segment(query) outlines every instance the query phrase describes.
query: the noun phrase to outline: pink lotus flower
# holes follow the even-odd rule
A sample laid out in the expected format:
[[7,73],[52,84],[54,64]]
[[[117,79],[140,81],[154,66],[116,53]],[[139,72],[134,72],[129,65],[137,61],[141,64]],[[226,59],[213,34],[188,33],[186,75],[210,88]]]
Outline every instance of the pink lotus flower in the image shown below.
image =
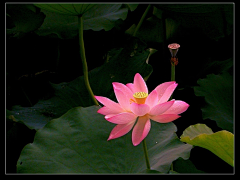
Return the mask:
[[[148,95],[148,89],[144,80],[138,72],[134,78],[134,82],[125,85],[121,83],[116,82],[112,82],[114,90],[118,103],[115,102],[105,97],[99,96],[94,97],[105,106],[98,110],[98,113],[105,115],[105,119],[110,122],[117,124],[113,129],[110,134],[108,140],[114,139],[122,136],[126,134],[133,128],[132,135],[132,142],[134,146],[138,145],[148,134],[150,130],[151,126],[150,119],[157,122],[162,123],[167,123],[175,120],[180,117],[179,114],[187,110],[189,106],[186,102],[178,100],[174,100],[168,101],[173,92],[178,85],[175,81],[167,82],[163,83],[159,85]],[[137,123],[135,125],[136,119]]]

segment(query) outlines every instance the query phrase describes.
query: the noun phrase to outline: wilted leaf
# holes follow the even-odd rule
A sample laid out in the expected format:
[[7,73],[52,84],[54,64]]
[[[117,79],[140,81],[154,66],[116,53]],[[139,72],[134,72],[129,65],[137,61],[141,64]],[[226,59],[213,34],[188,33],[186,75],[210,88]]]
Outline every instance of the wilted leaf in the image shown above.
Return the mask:
[[188,143],[192,145],[199,146],[201,147],[209,150],[219,157],[232,166],[234,166],[233,150],[234,142],[234,136],[233,134],[229,132],[224,130],[213,133],[211,129],[204,124],[197,124],[189,127],[184,131],[181,137],[181,141]]
[[[114,126],[114,124],[107,122],[104,118],[104,116],[97,113],[99,107],[95,106],[85,108],[77,107],[72,109],[59,118],[51,121],[43,128],[37,131],[34,142],[25,146],[17,163],[17,168],[19,173],[138,173],[143,172],[146,168],[145,160],[143,152],[142,145],[132,146],[131,133],[129,133],[123,137],[107,141],[109,134]],[[181,142],[175,134],[176,127],[173,123],[161,124],[154,122],[152,122],[151,130],[146,139],[149,153],[149,157],[151,166],[151,170],[155,170],[161,172],[168,172],[172,161],[180,157],[187,159],[192,146]]]

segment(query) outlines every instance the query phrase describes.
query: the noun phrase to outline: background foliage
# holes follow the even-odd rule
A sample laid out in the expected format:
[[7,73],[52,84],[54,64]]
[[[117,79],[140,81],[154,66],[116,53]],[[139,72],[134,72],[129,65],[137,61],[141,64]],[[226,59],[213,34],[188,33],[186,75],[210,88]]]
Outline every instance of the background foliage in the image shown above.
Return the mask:
[[[168,43],[178,42],[181,46],[178,53],[179,63],[176,68],[176,80],[179,85],[173,95],[175,99],[181,99],[191,105],[181,118],[168,125],[176,128],[172,132],[180,137],[185,129],[191,125],[199,123],[205,124],[215,132],[222,130],[226,130],[234,133],[233,126],[233,10],[233,4],[210,4],[206,5],[162,4],[152,5],[135,37],[131,37],[147,6],[143,4],[122,4],[102,5],[110,11],[101,11],[101,5],[97,4],[91,11],[83,13],[85,17],[84,28],[84,37],[87,60],[90,72],[89,77],[93,92],[97,95],[106,96],[115,100],[112,88],[111,82],[118,82],[127,83],[132,81],[133,76],[137,72],[148,78],[147,83],[150,91],[161,83],[170,80],[170,54],[167,48]],[[16,172],[17,161],[24,146],[23,155],[18,162],[19,172],[23,171],[25,165],[22,159],[28,156],[27,149],[31,147],[37,147],[37,142],[25,146],[46,131],[54,122],[57,127],[61,129],[56,122],[68,114],[61,116],[73,108],[81,106],[87,108],[92,105],[83,85],[82,72],[77,34],[76,17],[50,12],[38,5],[26,4],[6,4],[6,40],[7,44],[6,53],[6,105],[7,109],[6,118],[6,151],[7,173]],[[158,167],[154,169],[161,172],[176,173],[191,173],[195,172],[218,173],[233,173],[232,167],[209,151],[200,147],[194,147],[191,151],[189,160],[184,160],[179,156],[172,159],[174,169],[169,171],[170,166],[164,170]],[[158,51],[149,57],[150,48],[154,48]],[[125,137],[114,142],[104,142],[110,144],[125,141]],[[191,167],[191,171],[184,169],[185,165]],[[145,171],[140,167],[133,172]],[[94,8],[101,14],[94,14]],[[151,155],[156,156],[156,152]],[[113,124],[108,123],[109,127]]]

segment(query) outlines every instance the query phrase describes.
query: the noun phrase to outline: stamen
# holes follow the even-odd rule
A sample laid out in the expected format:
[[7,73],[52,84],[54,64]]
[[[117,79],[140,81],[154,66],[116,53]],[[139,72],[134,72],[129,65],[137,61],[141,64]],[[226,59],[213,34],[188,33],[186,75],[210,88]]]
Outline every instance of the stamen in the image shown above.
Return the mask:
[[142,92],[137,92],[133,94],[134,99],[135,99],[138,104],[144,104],[146,99],[148,95],[148,93]]
[[134,102],[135,103],[137,102],[133,99],[130,99],[130,104]]

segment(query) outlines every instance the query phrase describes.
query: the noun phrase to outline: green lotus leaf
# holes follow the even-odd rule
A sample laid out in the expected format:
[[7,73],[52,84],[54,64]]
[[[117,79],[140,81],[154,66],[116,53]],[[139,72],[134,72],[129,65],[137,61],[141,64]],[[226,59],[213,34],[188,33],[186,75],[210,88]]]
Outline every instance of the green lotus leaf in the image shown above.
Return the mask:
[[223,129],[233,132],[233,76],[228,73],[229,72],[225,72],[223,73],[218,75],[212,74],[207,75],[207,77],[203,79],[200,79],[196,82],[201,86],[196,86],[194,87],[194,91],[197,96],[202,96],[205,98],[206,104],[202,109],[203,119],[207,119],[208,118],[216,121],[217,125]]
[[[17,164],[17,169],[18,173],[116,173],[149,173],[146,169],[145,160],[142,145],[133,146],[131,138],[131,132],[119,138],[107,141],[109,135],[112,129],[115,125],[105,120],[103,115],[96,113],[100,107],[96,106],[85,107],[77,107],[70,110],[62,116],[47,123],[45,127],[37,131],[33,143],[26,145],[22,151]],[[146,139],[151,169],[150,173],[159,171],[166,174],[169,171],[171,163],[180,157],[184,159],[188,159],[192,145],[186,144],[181,142],[175,133],[177,129],[173,123],[162,124],[152,121],[151,126],[151,130]]]
[[173,167],[174,171],[178,172],[179,173],[205,173],[202,171],[197,169],[193,163],[189,159],[187,160],[181,159],[183,158],[179,158],[173,162]]
[[182,142],[186,142],[186,143],[204,148],[209,150],[216,155],[232,166],[234,166],[234,155],[233,151],[234,143],[234,135],[231,133],[225,130],[219,131],[215,133],[207,126],[204,124],[198,124],[190,126],[189,126],[183,133],[180,139]]
[[12,33],[18,36],[17,34],[22,33],[27,33],[33,31],[34,31],[40,27],[44,21],[45,17],[44,13],[40,12],[36,12],[36,7],[32,5],[28,4],[7,4],[6,8],[9,16],[13,22],[13,24],[16,26],[11,29],[7,29],[7,33],[11,34]]
[[38,35],[43,36],[49,35],[50,36],[53,34],[60,38],[69,39],[75,37],[78,33],[78,16],[82,14],[83,20],[83,29],[86,30],[93,29],[91,30],[98,31],[103,29],[108,31],[114,27],[116,22],[121,19],[121,20],[125,20],[127,16],[128,12],[128,8],[122,6],[122,4],[36,4],[36,6],[40,7],[42,12],[46,15],[46,17],[42,25],[36,32]]
[[48,3],[46,4],[33,4],[36,6],[42,9],[48,10],[49,11],[58,13],[68,15],[77,16],[82,15],[94,6],[97,4],[69,4],[65,3],[61,4],[52,3]]

